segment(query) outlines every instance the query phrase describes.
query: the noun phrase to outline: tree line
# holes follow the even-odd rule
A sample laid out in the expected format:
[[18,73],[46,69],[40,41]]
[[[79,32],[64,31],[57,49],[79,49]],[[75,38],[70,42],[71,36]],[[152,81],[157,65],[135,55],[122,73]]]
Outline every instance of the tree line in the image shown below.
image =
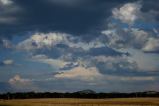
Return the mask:
[[89,93],[85,92],[83,92],[79,91],[81,92],[68,93],[64,93],[52,92],[54,93],[48,92],[42,92],[44,93],[36,92],[31,92],[11,93],[7,92],[9,93],[0,94],[0,99],[24,99],[39,98],[86,98],[95,99],[110,98],[123,98],[138,97],[159,97],[159,92],[149,91],[145,92],[141,92],[125,93],[103,93],[87,92]]

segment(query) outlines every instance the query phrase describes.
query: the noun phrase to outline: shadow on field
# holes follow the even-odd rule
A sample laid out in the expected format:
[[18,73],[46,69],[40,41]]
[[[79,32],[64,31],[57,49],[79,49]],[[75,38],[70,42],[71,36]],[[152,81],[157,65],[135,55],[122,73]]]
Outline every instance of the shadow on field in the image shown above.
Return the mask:
[[1,106],[11,106],[9,105],[0,105]]

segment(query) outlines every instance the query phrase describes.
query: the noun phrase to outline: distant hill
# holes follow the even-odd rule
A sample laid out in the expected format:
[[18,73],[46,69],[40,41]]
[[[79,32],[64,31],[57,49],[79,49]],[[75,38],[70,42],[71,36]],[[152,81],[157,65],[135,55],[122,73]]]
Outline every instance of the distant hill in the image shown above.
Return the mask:
[[76,92],[74,93],[85,94],[96,94],[96,92],[92,90],[88,89],[87,89],[85,90],[84,90]]
[[159,92],[153,91],[147,91],[142,93],[149,94],[159,94]]

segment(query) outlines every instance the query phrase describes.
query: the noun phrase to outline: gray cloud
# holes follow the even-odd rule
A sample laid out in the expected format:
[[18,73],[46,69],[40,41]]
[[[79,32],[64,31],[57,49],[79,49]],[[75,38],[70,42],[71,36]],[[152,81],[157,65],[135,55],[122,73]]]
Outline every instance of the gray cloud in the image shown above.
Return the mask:
[[6,6],[6,5],[10,5],[14,2],[11,0],[0,0],[0,4]]
[[0,49],[9,49],[13,48],[13,44],[11,43],[12,42],[6,39],[0,39]]
[[0,0],[0,12],[1,10],[0,17],[0,25],[13,25],[16,21],[17,23],[17,17],[15,15],[21,11],[20,7],[16,4],[15,5],[14,1],[10,0]]

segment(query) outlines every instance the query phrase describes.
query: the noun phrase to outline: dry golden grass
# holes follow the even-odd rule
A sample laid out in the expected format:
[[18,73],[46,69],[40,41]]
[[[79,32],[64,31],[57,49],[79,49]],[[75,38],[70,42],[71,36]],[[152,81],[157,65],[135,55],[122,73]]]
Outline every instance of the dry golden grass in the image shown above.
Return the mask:
[[68,99],[65,98],[61,99],[31,99],[15,100],[0,100],[0,106],[159,106],[159,98],[125,98],[109,99]]

